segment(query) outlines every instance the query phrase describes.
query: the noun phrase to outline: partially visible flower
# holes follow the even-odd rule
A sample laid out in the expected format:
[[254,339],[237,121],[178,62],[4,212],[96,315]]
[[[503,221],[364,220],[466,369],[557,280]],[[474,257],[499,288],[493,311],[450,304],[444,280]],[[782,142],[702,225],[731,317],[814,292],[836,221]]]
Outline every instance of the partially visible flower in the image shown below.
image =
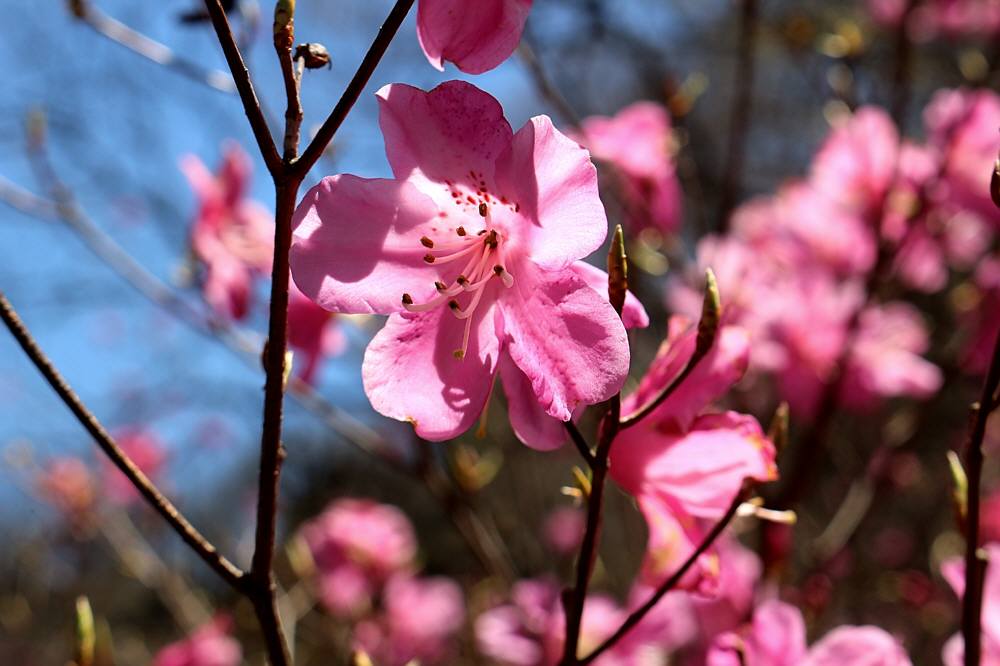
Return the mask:
[[[1000,663],[1000,570],[994,564],[1000,561],[1000,543],[993,542],[983,546],[990,564],[986,569],[983,591],[982,612],[982,663],[991,665]],[[957,557],[945,561],[941,567],[941,573],[960,599],[964,596],[965,586],[965,566],[963,558]],[[959,633],[951,637],[945,645],[942,657],[945,666],[959,666],[963,665],[964,647],[963,636]]]
[[[911,36],[924,41],[939,36],[956,38],[966,36],[977,37],[990,36],[1000,32],[1000,3],[995,0],[927,0],[915,4],[908,20],[908,26]],[[907,0],[868,0],[869,10],[876,21],[888,26],[897,26],[907,13]]]
[[719,574],[717,586],[718,593],[710,598],[690,594],[692,607],[698,622],[701,636],[709,639],[721,633],[737,628],[753,609],[757,585],[760,580],[763,568],[760,560],[754,552],[744,547],[734,538],[721,538],[717,547]]
[[414,566],[417,548],[415,534],[407,517],[395,507],[368,500],[342,499],[334,501],[322,514],[302,526],[302,534],[310,550],[318,572],[320,600],[329,611],[340,616],[353,616],[369,608],[373,599],[392,576],[410,571]]
[[443,72],[445,60],[454,63],[461,71],[471,74],[479,74],[495,68],[510,56],[518,46],[526,20],[532,5],[532,0],[478,0],[473,7],[465,0],[418,0],[417,33],[420,44],[430,63]]
[[401,574],[389,580],[382,596],[383,610],[376,618],[363,621],[355,628],[354,639],[357,646],[373,657],[378,664],[385,666],[403,666],[415,661],[428,666],[449,663],[454,654],[455,636],[464,623],[465,608],[461,590],[456,583],[446,578],[412,578]]
[[[706,535],[711,522],[720,519],[748,479],[764,482],[776,479],[775,449],[753,417],[735,412],[710,413],[705,409],[741,378],[747,367],[749,341],[745,331],[737,327],[723,326],[712,349],[676,391],[638,425],[621,431],[611,451],[611,476],[624,490],[635,496],[649,528],[649,539],[642,577],[653,586],[678,569]],[[682,318],[672,318],[667,338],[636,391],[625,398],[621,407],[624,415],[636,412],[678,375],[695,350],[696,328]],[[719,572],[715,554],[705,554],[682,583],[683,587],[713,589]]]
[[[115,439],[121,449],[146,476],[155,481],[162,471],[166,458],[166,452],[160,440],[150,431],[138,428],[123,428],[115,433]],[[139,492],[132,483],[113,463],[106,459],[103,463],[104,477],[104,489],[111,501],[123,505],[132,504],[140,498]]]
[[546,543],[553,552],[560,555],[568,555],[576,552],[583,538],[586,524],[586,517],[585,512],[582,508],[564,506],[554,510],[546,516],[542,528],[543,537]]
[[228,143],[225,148],[222,165],[214,176],[195,155],[187,155],[181,161],[181,168],[187,177],[198,200],[198,208],[191,231],[191,249],[205,270],[203,288],[205,300],[218,314],[240,320],[248,314],[254,279],[270,272],[273,250],[273,219],[261,205],[247,198],[250,172],[250,159],[237,143]]
[[1000,332],[1000,255],[984,259],[977,268],[972,281],[974,298],[972,303],[961,316],[966,329],[972,331],[962,355],[962,364],[968,372],[984,375],[988,367],[995,341]]
[[307,194],[296,211],[291,263],[294,279],[305,295],[334,312],[389,314],[388,322],[368,346],[362,369],[365,391],[377,412],[413,424],[418,435],[436,441],[452,438],[470,428],[484,408],[498,372],[509,400],[511,421],[520,439],[540,449],[561,445],[537,434],[538,413],[566,422],[578,407],[601,402],[620,390],[628,371],[629,351],[624,325],[603,293],[591,288],[586,273],[603,273],[578,261],[598,248],[607,234],[607,219],[598,195],[596,171],[586,151],[557,131],[546,116],[533,118],[514,134],[496,100],[468,83],[452,80],[428,92],[396,83],[379,91],[381,125],[395,180],[368,180],[346,175],[327,177]]
[[152,662],[153,666],[238,666],[242,661],[242,652],[240,644],[229,634],[231,622],[228,618],[219,617],[208,624],[204,625],[187,638],[161,649],[155,656]]
[[582,141],[596,159],[608,162],[620,171],[630,227],[636,231],[650,226],[666,233],[676,233],[681,222],[682,195],[674,163],[672,131],[669,115],[664,107],[652,102],[645,101],[635,103],[621,110],[613,117],[592,116],[581,123]]
[[95,488],[91,471],[83,461],[75,457],[59,457],[49,461],[36,477],[35,481],[36,489],[43,498],[50,503],[72,523],[78,522],[93,506],[95,499]]
[[347,340],[341,327],[334,314],[320,307],[301,293],[294,283],[289,283],[288,323],[288,345],[299,356],[295,358],[296,375],[304,382],[311,385],[316,382],[316,374],[323,359],[340,355],[346,349]]

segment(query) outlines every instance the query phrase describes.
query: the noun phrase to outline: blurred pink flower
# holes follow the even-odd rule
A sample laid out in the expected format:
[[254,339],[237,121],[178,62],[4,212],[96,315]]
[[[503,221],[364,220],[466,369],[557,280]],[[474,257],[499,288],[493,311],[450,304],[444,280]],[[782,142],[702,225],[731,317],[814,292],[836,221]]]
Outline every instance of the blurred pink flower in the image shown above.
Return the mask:
[[608,162],[621,171],[629,223],[634,232],[651,226],[665,233],[675,233],[681,223],[682,195],[673,159],[672,130],[669,115],[664,107],[653,102],[641,101],[624,108],[613,117],[592,116],[581,123],[582,142],[596,159]]
[[795,607],[776,600],[762,603],[754,613],[752,623],[739,631],[719,636],[710,650],[706,662],[708,666],[911,666],[910,660],[897,640],[882,629],[872,626],[842,626],[833,630],[810,648],[806,648],[805,625],[800,611]]
[[[940,35],[948,37],[979,36],[990,36],[1000,31],[1000,3],[996,0],[926,0],[916,3],[908,24],[912,36],[923,41]],[[869,10],[876,21],[887,26],[896,26],[903,18],[908,4],[906,0],[868,0]]]
[[995,342],[1000,332],[1000,255],[984,259],[977,269],[973,279],[975,298],[973,302],[962,315],[966,330],[971,332],[962,356],[963,366],[971,373],[984,374],[988,368]]
[[306,195],[296,212],[291,262],[294,279],[305,295],[334,312],[389,314],[389,319],[367,348],[362,369],[365,391],[377,412],[413,424],[418,435],[438,442],[465,432],[480,416],[498,371],[510,401],[510,417],[518,436],[528,444],[547,449],[562,442],[538,442],[532,429],[539,405],[548,416],[566,422],[578,406],[604,401],[621,388],[628,370],[629,350],[624,326],[603,293],[596,292],[580,274],[581,258],[596,250],[605,239],[608,224],[598,195],[596,171],[586,151],[557,131],[546,116],[535,117],[514,134],[496,100],[470,84],[452,80],[428,92],[397,83],[379,90],[380,120],[395,180],[363,179],[348,175],[327,177]]
[[355,627],[354,638],[356,646],[367,653],[381,666],[403,666],[415,660],[428,666],[449,663],[454,655],[455,636],[464,624],[465,609],[461,590],[456,583],[446,578],[410,578],[404,574],[389,579],[382,597],[383,610],[378,617],[361,622]]
[[474,8],[465,0],[418,0],[417,33],[420,44],[427,58],[434,67],[443,71],[445,61],[451,62],[462,71],[471,74],[480,74],[497,67],[512,54],[519,44],[526,20],[532,5],[532,0],[478,0]]
[[717,594],[710,597],[690,595],[692,608],[697,619],[701,636],[709,640],[718,634],[736,629],[751,613],[753,609],[756,589],[762,575],[762,564],[756,554],[743,546],[734,538],[721,538],[717,548],[719,576],[717,586]]
[[554,510],[547,515],[542,526],[542,534],[545,542],[553,552],[559,555],[570,555],[576,552],[579,547],[583,537],[586,523],[586,512],[581,508],[564,506]]
[[341,327],[334,314],[322,308],[302,294],[293,281],[289,286],[288,325],[288,345],[302,360],[295,358],[296,374],[303,382],[311,385],[315,383],[318,369],[322,360],[328,357],[338,356],[346,350],[347,340]]
[[50,460],[35,478],[35,486],[41,497],[53,505],[71,523],[79,522],[92,507],[95,499],[95,490],[94,479],[88,466],[77,457],[58,457]]
[[309,547],[318,572],[320,599],[330,612],[342,616],[351,616],[367,609],[386,581],[395,574],[408,572],[414,567],[417,550],[416,538],[408,518],[398,509],[392,506],[361,499],[340,499],[333,501],[325,511],[302,527],[302,535]]
[[229,635],[231,621],[227,618],[219,617],[208,624],[203,626],[185,640],[174,643],[160,650],[153,659],[152,666],[238,666],[242,661],[242,651],[239,643]]
[[[643,571],[644,580],[654,585],[676,570],[702,540],[711,522],[721,518],[748,478],[764,482],[777,479],[774,447],[753,417],[735,412],[704,413],[711,402],[724,394],[741,378],[747,367],[749,344],[747,333],[738,327],[723,326],[712,349],[678,389],[641,423],[620,433],[611,451],[611,476],[625,490],[635,496],[649,528],[649,539]],[[635,413],[680,373],[695,348],[696,328],[679,316],[670,320],[668,336],[636,391],[623,399],[622,414]],[[712,590],[719,571],[714,555],[706,553],[681,585]]]
[[[1000,542],[983,545],[988,560],[983,591],[982,620],[982,664],[991,665],[1000,663],[1000,569],[995,564],[1000,561]],[[964,596],[965,584],[965,566],[963,557],[955,557],[944,562],[941,566],[942,575],[960,599]],[[963,666],[964,642],[961,634],[957,633],[949,639],[944,648],[942,658],[945,666]]]
[[[145,475],[155,482],[163,470],[167,455],[162,443],[154,433],[145,429],[129,427],[120,429],[114,433],[115,439],[122,450]],[[116,466],[105,458],[102,464],[104,472],[104,489],[108,497],[112,502],[123,505],[129,505],[140,499],[139,491]]]
[[211,174],[196,156],[188,155],[181,159],[181,168],[187,177],[198,201],[198,208],[191,232],[191,244],[195,257],[205,266],[204,298],[219,315],[242,319],[248,314],[254,278],[270,272],[273,250],[273,219],[263,207],[247,198],[250,170],[249,156],[235,142],[225,145],[222,165],[216,175]]

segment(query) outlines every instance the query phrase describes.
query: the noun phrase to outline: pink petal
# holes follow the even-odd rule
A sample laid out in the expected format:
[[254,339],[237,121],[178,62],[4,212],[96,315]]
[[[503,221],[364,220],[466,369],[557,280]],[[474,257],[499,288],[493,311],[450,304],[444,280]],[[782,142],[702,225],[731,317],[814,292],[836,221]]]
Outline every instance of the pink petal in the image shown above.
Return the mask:
[[[711,351],[696,367],[688,377],[657,409],[649,418],[669,421],[681,429],[687,428],[696,415],[714,400],[723,395],[742,377],[747,368],[750,351],[749,335],[744,329],[734,326],[723,326]],[[661,346],[656,357],[635,391],[624,399],[622,406],[623,415],[638,411],[678,376],[694,352],[696,339],[696,327],[683,317],[675,316],[670,319],[667,339]]]
[[293,220],[295,227],[290,260],[294,279],[301,291],[324,308],[337,312],[386,314],[402,310],[401,295],[409,292],[418,303],[427,300],[435,293],[436,272],[423,261],[427,249],[419,242],[422,236],[436,237],[437,209],[431,201],[406,182],[376,179],[370,180],[348,175],[339,175],[324,179],[308,192],[296,210]]
[[911,666],[910,660],[901,646],[891,635],[879,628],[871,626],[842,626],[832,631],[811,648],[801,666]]
[[[701,541],[702,532],[691,520],[687,530],[678,519],[678,510],[663,497],[653,494],[642,494],[637,497],[638,505],[647,524],[649,533],[645,556],[642,567],[641,580],[648,585],[655,587],[679,570]],[[678,589],[691,590],[707,590],[718,575],[718,557],[710,550],[702,555],[678,584]]]
[[385,326],[370,343],[365,353],[362,370],[365,392],[376,411],[388,417],[412,423],[418,435],[432,441],[451,439],[471,427],[479,416],[489,396],[501,348],[494,319],[496,308],[484,303],[475,311],[468,351],[463,359],[455,358],[454,351],[462,346],[463,322],[458,321],[447,307],[413,315],[408,313],[391,315]]
[[[571,269],[593,289],[604,296],[608,293],[608,273],[583,261],[577,261],[570,265]],[[638,298],[628,290],[622,314],[623,323],[627,329],[635,328],[646,328],[649,324],[648,315]]]
[[798,666],[806,653],[806,629],[801,611],[794,606],[775,600],[770,600],[761,604],[754,612],[752,627],[752,653],[756,659],[751,663],[759,663],[771,666]]
[[517,236],[526,238],[529,254],[538,265],[548,269],[559,269],[587,256],[600,247],[607,235],[607,218],[599,196],[597,173],[587,150],[558,131],[546,115],[533,118],[515,134],[508,150],[496,162],[496,179],[501,193],[515,203],[524,222]]
[[609,398],[620,389],[628,373],[629,349],[626,332],[619,317],[610,304],[571,271],[550,272],[541,270],[527,262],[521,262],[517,269],[514,286],[501,300],[508,349],[512,359],[530,380],[533,394],[548,414],[563,421],[569,420],[578,405],[595,404]]
[[474,192],[482,181],[489,187],[494,181],[494,164],[499,156],[510,144],[513,132],[505,118],[500,103],[487,93],[464,81],[448,81],[427,92],[405,84],[391,84],[378,91],[380,125],[383,132],[388,160],[396,179],[409,179],[419,188],[441,204],[450,200],[451,190],[447,181],[470,186]]
[[524,25],[532,4],[532,0],[479,0],[473,8],[464,0],[419,0],[417,22],[418,39],[429,61],[436,69],[443,70],[443,61],[452,61],[461,71],[472,74],[479,74],[495,68],[510,56],[518,45]]
[[567,441],[567,435],[563,422],[547,414],[535,397],[531,382],[525,374],[513,361],[508,354],[502,354],[500,361],[499,373],[508,405],[508,415],[515,434],[523,444],[540,451],[547,451],[559,448]]

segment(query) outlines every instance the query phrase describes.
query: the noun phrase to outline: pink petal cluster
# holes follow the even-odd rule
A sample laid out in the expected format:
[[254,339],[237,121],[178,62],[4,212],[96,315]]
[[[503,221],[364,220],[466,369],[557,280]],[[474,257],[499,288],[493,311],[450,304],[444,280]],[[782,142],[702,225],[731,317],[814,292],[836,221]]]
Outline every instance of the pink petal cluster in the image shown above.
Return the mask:
[[[629,352],[624,325],[608,302],[604,273],[580,261],[599,247],[607,235],[607,219],[598,195],[596,171],[586,150],[557,131],[546,116],[534,117],[514,134],[497,100],[470,84],[452,80],[428,92],[397,83],[379,90],[380,122],[394,179],[364,179],[349,175],[330,176],[308,192],[296,211],[291,261],[293,276],[303,293],[331,312],[389,314],[388,322],[366,349],[362,370],[365,391],[375,409],[386,416],[412,423],[420,436],[435,441],[449,439],[468,429],[482,412],[498,373],[508,398],[511,423],[522,441],[542,449],[561,445],[563,434],[553,435],[552,420],[568,421],[578,407],[603,401],[621,389],[628,370]],[[631,301],[625,321],[646,323],[641,307]],[[605,281],[601,292],[591,285]]]
[[[994,563],[1000,562],[1000,543],[993,542],[983,546],[988,558],[989,565],[987,566],[983,591],[982,622],[982,664],[991,665],[1000,663],[1000,571]],[[963,558],[957,557],[945,561],[941,567],[941,573],[960,599],[964,596],[965,584],[965,567]],[[943,651],[942,660],[945,666],[963,666],[964,644],[961,634],[956,634],[947,641]]]
[[242,652],[240,644],[229,635],[231,621],[227,618],[219,617],[199,629],[186,639],[169,645],[158,652],[152,662],[152,666],[239,666],[242,662]]
[[[697,248],[699,265],[715,269],[721,291],[727,300],[726,319],[745,328],[753,340],[752,369],[774,375],[780,395],[800,418],[813,414],[828,384],[842,370],[840,400],[850,408],[871,408],[887,397],[902,396],[924,399],[935,393],[942,382],[940,370],[922,357],[930,345],[925,325],[917,310],[900,301],[866,305],[865,282],[875,267],[879,242],[896,251],[895,272],[909,286],[942,289],[950,268],[968,267],[984,250],[983,226],[959,215],[932,196],[941,182],[939,148],[901,144],[895,128],[885,112],[866,106],[835,128],[817,153],[808,179],[786,184],[775,195],[752,200],[735,211],[728,235],[704,237]],[[697,293],[680,286],[672,290],[671,301],[681,311],[696,313],[699,301]]]
[[478,0],[472,5],[466,0],[419,0],[417,16],[417,33],[420,44],[430,63],[437,69],[443,71],[445,61],[451,62],[461,71],[472,74],[479,74],[495,68],[510,56],[518,46],[524,26],[532,5],[532,0]]
[[[565,620],[559,596],[560,588],[554,581],[541,579],[518,581],[511,590],[509,603],[498,605],[482,613],[476,620],[475,631],[478,649],[481,654],[505,666],[555,666],[562,655],[565,631]],[[678,641],[678,631],[671,631],[671,623],[675,626],[687,619],[686,615],[676,616],[657,613],[655,617],[649,617],[593,663],[597,666],[639,666],[666,662],[666,655],[687,638],[687,631]],[[585,603],[578,654],[586,655],[617,630],[628,615],[627,611],[610,598],[602,595],[591,595]],[[675,608],[669,601],[664,600],[663,607]]]
[[589,117],[581,123],[581,141],[596,159],[607,162],[618,170],[626,206],[627,223],[634,232],[652,227],[666,234],[676,233],[681,223],[682,195],[673,156],[673,138],[669,114],[663,106],[652,102],[645,101],[635,103],[619,111],[614,117]]
[[[653,586],[677,570],[703,539],[711,525],[723,515],[748,479],[765,482],[777,479],[774,447],[753,416],[732,412],[709,412],[708,405],[724,394],[741,378],[747,367],[750,341],[745,330],[734,326],[723,326],[711,351],[680,386],[650,416],[620,433],[611,451],[611,476],[622,488],[636,498],[650,531],[642,577]],[[696,327],[681,316],[670,319],[668,336],[636,391],[623,399],[622,412],[625,416],[638,411],[680,374],[695,349]],[[718,577],[717,559],[712,555],[703,555],[682,586],[710,589]]]
[[807,648],[805,624],[798,608],[776,600],[763,602],[754,612],[752,622],[738,631],[722,634],[716,638],[705,662],[707,666],[910,666],[911,662],[905,651],[896,639],[882,629],[872,626],[842,626],[833,630],[812,646]]
[[416,538],[410,521],[400,510],[392,506],[361,499],[339,499],[331,503],[320,515],[303,525],[301,533],[311,552],[318,574],[319,598],[328,611],[342,617],[352,617],[368,610],[389,579],[398,574],[409,572],[414,568],[417,551]]
[[[116,441],[122,450],[145,475],[156,482],[162,472],[167,457],[166,452],[159,438],[151,431],[139,428],[123,428],[114,433]],[[103,486],[109,500],[119,505],[131,505],[140,499],[140,494],[130,480],[109,460],[104,459],[102,465],[104,473]]]
[[[917,4],[908,20],[908,28],[913,36],[919,39],[928,39],[938,36],[955,38],[967,36],[974,37],[988,37],[1000,33],[1000,3],[996,0],[926,0]],[[908,3],[907,0],[868,0],[869,11],[877,22],[890,26],[896,26],[904,17]]]
[[51,504],[71,523],[78,523],[93,506],[95,499],[95,484],[90,469],[80,458],[66,456],[50,460],[35,478],[35,486],[40,496]]
[[464,625],[465,609],[461,588],[454,582],[441,577],[413,578],[403,575],[389,579],[382,595],[382,607],[378,616],[361,621],[355,628],[354,637],[355,646],[370,655],[376,663],[385,666],[402,666],[415,662],[428,665],[452,663],[456,645],[456,635]]
[[[203,292],[205,300],[218,314],[240,320],[249,314],[256,280],[270,275],[273,257],[274,227],[273,217],[263,206],[247,198],[250,181],[250,159],[237,143],[228,143],[225,149],[219,172],[213,176],[196,156],[188,155],[182,159],[181,166],[198,198],[198,207],[191,234],[191,249],[204,268]],[[346,347],[346,338],[329,313],[316,305],[291,284],[289,294],[288,325],[288,343],[298,356],[294,363],[298,378],[313,385],[321,361],[327,357],[340,355]]]

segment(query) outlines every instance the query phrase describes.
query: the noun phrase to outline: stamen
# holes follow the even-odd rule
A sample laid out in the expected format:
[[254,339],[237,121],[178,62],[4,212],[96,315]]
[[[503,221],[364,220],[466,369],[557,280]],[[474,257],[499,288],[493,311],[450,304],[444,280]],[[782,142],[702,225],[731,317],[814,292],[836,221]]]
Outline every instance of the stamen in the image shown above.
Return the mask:
[[436,259],[433,255],[429,254],[428,254],[424,256],[423,260],[427,263],[432,264],[434,263]]
[[460,312],[460,307],[459,303],[455,300],[453,299],[448,302],[449,309],[450,308],[456,312]]
[[459,226],[456,230],[457,235],[463,237],[467,235],[467,232],[463,226]]
[[488,207],[486,203],[480,203],[478,209],[479,215],[485,218],[488,216],[489,211]]
[[464,275],[459,275],[456,280],[457,284],[462,286],[466,285],[469,281]]
[[[437,257],[436,258],[432,255],[428,255],[423,259],[429,263],[445,263],[462,257],[470,253],[481,249],[481,246],[477,243],[470,243],[468,246],[453,253]],[[429,261],[427,257],[432,257]]]
[[512,275],[501,265],[496,265],[493,270],[496,275],[500,277],[503,283],[506,288],[510,288],[513,284],[514,280]]
[[428,236],[423,236],[420,240],[422,245],[428,248],[434,248],[434,243]]
[[411,305],[413,304],[413,300],[411,295],[405,292],[402,296],[402,304],[405,305]]

